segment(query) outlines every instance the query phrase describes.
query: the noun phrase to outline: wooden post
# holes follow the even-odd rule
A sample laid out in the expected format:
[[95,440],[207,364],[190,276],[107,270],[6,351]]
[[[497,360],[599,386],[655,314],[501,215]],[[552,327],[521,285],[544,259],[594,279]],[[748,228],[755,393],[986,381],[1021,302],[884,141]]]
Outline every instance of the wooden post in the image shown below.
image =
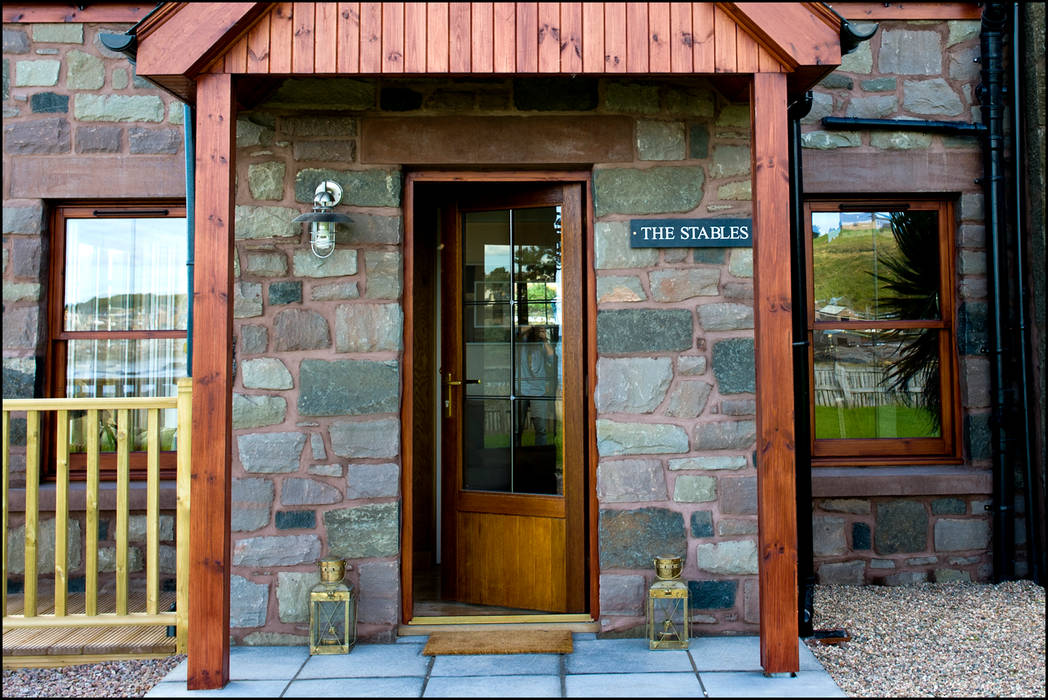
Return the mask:
[[752,192],[753,196],[754,260],[757,470],[761,666],[766,674],[799,671],[794,426],[792,347],[787,91],[787,73],[754,73],[751,90]]
[[201,74],[197,79],[195,251],[194,290],[192,430],[190,498],[193,506],[190,530],[190,596],[188,642],[188,690],[222,688],[229,680],[230,493],[231,469],[232,305],[233,301],[232,256],[234,209],[234,150],[235,107],[231,74]]

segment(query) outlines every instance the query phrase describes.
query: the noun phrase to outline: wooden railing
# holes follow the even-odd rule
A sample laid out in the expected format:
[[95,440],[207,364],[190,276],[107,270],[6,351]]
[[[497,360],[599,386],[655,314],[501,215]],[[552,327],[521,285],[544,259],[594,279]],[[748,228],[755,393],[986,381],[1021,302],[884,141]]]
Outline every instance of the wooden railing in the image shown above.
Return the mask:
[[[3,576],[2,583],[3,629],[32,628],[121,626],[138,625],[176,627],[176,651],[185,653],[188,615],[189,499],[192,379],[178,379],[177,396],[168,398],[3,399],[3,527],[7,543],[9,519],[11,413],[26,413],[24,577],[22,614],[8,614],[8,546],[3,547]],[[116,416],[115,611],[99,612],[99,502],[100,450],[98,430],[86,430],[86,460],[84,562],[84,613],[69,613],[68,569],[69,479],[70,456],[69,411],[86,411],[87,425],[98,426],[100,411],[112,411]],[[176,602],[174,611],[160,611],[159,548],[160,494],[160,410],[177,409],[176,553]],[[145,611],[129,612],[129,529],[130,453],[133,447],[130,435],[131,411],[147,411],[146,547],[145,566],[146,576]],[[38,555],[40,476],[42,447],[41,418],[44,412],[54,412],[55,495],[54,584],[53,613],[42,613],[38,597]]]

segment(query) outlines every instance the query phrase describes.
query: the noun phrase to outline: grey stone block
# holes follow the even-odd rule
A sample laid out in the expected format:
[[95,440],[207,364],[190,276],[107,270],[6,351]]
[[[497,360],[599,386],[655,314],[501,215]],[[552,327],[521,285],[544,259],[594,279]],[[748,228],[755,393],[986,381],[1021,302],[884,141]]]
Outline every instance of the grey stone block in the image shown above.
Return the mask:
[[651,570],[654,556],[685,556],[687,543],[683,517],[681,513],[662,508],[643,508],[635,510],[617,510],[601,509],[599,518],[600,564],[602,569],[614,569],[618,568]]
[[683,160],[685,156],[685,139],[684,124],[680,122],[671,122],[639,120],[636,125],[636,142],[639,159],[645,161],[670,161]]
[[935,31],[915,31],[904,29],[887,29],[881,33],[881,44],[878,57],[878,72],[889,74],[922,75],[939,75],[942,71],[942,47],[939,33]]
[[395,556],[399,554],[399,506],[395,503],[364,504],[353,508],[331,510],[324,513],[324,521],[330,553],[334,556],[344,557],[348,559]]
[[234,574],[230,576],[230,627],[234,628],[255,627],[265,626],[266,621],[268,601],[268,584],[257,584],[241,576]]
[[742,540],[727,540],[715,543],[699,543],[696,547],[696,563],[699,569],[716,574],[727,575],[756,574],[758,571],[756,543],[750,539]]
[[248,165],[248,182],[251,195],[255,200],[283,200],[286,164],[279,161],[269,161],[260,163],[253,163]]
[[366,274],[365,297],[373,299],[399,299],[402,289],[401,275],[402,267],[402,260],[399,252],[377,251],[365,251],[365,270]]
[[234,318],[245,318],[261,316],[263,312],[262,295],[262,288],[260,283],[250,282],[234,282],[234,305],[233,314]]
[[669,416],[681,418],[694,418],[700,415],[705,408],[709,394],[712,389],[712,385],[702,381],[679,381],[675,387],[670,391],[665,413]]
[[931,506],[932,514],[937,515],[951,514],[954,515],[964,515],[967,511],[967,505],[963,499],[949,497],[947,498],[939,498],[932,501]]
[[693,346],[693,322],[691,312],[685,309],[627,309],[598,311],[597,332],[598,353],[611,354],[686,350]]
[[720,510],[722,514],[757,515],[757,477],[721,477],[718,486],[720,494]]
[[302,302],[302,281],[273,281],[268,286],[268,303],[273,306],[278,305],[284,305]]
[[399,465],[395,463],[384,463],[380,464],[348,464],[346,475],[346,499],[387,498],[398,496],[399,491],[399,478],[400,474]]
[[674,484],[673,501],[678,502],[709,502],[717,499],[717,479],[711,476],[697,475],[682,475],[676,477]]
[[805,132],[802,136],[802,147],[811,149],[826,150],[861,146],[861,137],[857,132],[837,131],[832,132],[819,130]]
[[845,538],[845,518],[826,516],[813,516],[812,520],[813,536],[813,551],[816,557],[834,556],[843,554],[848,550]]
[[613,302],[629,302],[642,301],[646,299],[646,295],[641,286],[639,278],[635,276],[617,276],[613,277],[597,277],[597,300],[598,304]]
[[276,594],[278,606],[278,616],[281,622],[288,623],[305,623],[309,621],[308,599],[310,590],[321,580],[318,572],[277,572]]
[[666,482],[661,462],[656,460],[632,459],[613,461],[604,460],[599,463],[597,473],[597,487],[598,497],[601,503],[624,502],[659,501],[667,499]]
[[959,551],[985,549],[989,546],[990,538],[990,525],[988,520],[983,518],[974,518],[958,519],[940,518],[935,522],[934,531],[935,551]]
[[647,588],[644,576],[636,575],[601,574],[599,581],[600,607],[602,614],[613,615],[640,616],[644,615],[644,606],[646,598]]
[[16,62],[15,87],[51,87],[57,85],[61,63],[57,60],[46,59],[44,60],[21,60]]
[[737,456],[717,456],[713,457],[695,457],[669,460],[669,470],[736,470],[745,467],[747,463],[745,457]]
[[701,166],[662,166],[646,169],[616,168],[599,168],[594,171],[595,210],[598,217],[616,213],[650,214],[691,211],[701,203],[705,174]]
[[702,581],[688,580],[690,604],[691,609],[726,609],[735,607],[738,584],[737,580],[706,580]]
[[327,320],[317,312],[306,309],[288,309],[280,312],[276,315],[273,325],[273,349],[278,352],[319,349],[330,347],[331,341]]
[[701,422],[696,425],[694,436],[694,449],[701,450],[747,449],[752,446],[756,438],[755,420],[744,420],[742,421],[729,421]]
[[71,135],[69,123],[64,117],[54,117],[6,124],[3,129],[4,152],[13,155],[30,155],[68,153],[71,149]]
[[871,504],[869,500],[865,499],[827,499],[822,501],[818,505],[823,510],[833,512],[840,512],[856,514],[869,514],[871,511]]
[[30,43],[27,35],[22,29],[3,27],[3,47],[2,49],[4,54],[24,54],[29,52],[30,48]]
[[109,95],[78,93],[74,101],[74,114],[76,119],[82,121],[131,122],[163,122],[166,111],[164,103],[159,97],[150,95]]
[[713,527],[712,512],[707,510],[702,510],[691,513],[690,530],[691,536],[697,538],[712,537],[714,533]]
[[387,458],[396,457],[399,453],[400,424],[397,418],[387,418],[383,419],[359,421],[335,421],[329,429],[332,450],[337,456],[359,458]]
[[753,311],[752,306],[733,303],[712,303],[708,304],[699,304],[696,309],[698,314],[700,324],[705,331],[715,331],[749,329],[754,328]]
[[661,302],[675,302],[699,296],[716,296],[719,292],[720,271],[716,269],[704,268],[683,270],[657,270],[649,273],[649,282],[653,300]]
[[640,268],[654,266],[658,260],[658,249],[634,249],[629,247],[629,241],[630,233],[627,222],[598,222],[594,227],[594,243],[595,265],[596,269]]
[[[292,220],[303,212],[295,208],[265,205],[260,206],[236,205],[234,225],[236,239],[294,238],[302,235],[302,225],[292,223]],[[305,276],[300,273],[296,270],[296,276]],[[306,254],[313,257],[307,249]]]
[[322,416],[357,415],[394,412],[399,408],[399,368],[396,361],[381,362],[358,360],[343,360],[329,361],[308,359],[302,361],[299,372],[299,388],[298,411],[301,416]]
[[56,94],[51,92],[43,92],[30,95],[30,108],[33,113],[68,113],[69,96]]
[[925,551],[927,547],[927,538],[928,514],[923,504],[919,502],[898,500],[877,504],[874,538],[875,551],[879,554],[888,554]]
[[268,344],[268,329],[263,326],[251,325],[241,325],[241,340],[239,348],[242,353],[247,355],[263,353],[267,350]]
[[319,538],[313,534],[299,535],[263,536],[235,540],[233,548],[232,561],[235,566],[290,566],[303,563],[312,563],[320,556],[321,547]]
[[720,390],[721,394],[746,393],[755,392],[754,340],[747,338],[731,338],[716,342],[713,346],[713,372]]
[[330,284],[313,286],[311,294],[311,298],[316,301],[355,299],[359,297],[359,290],[357,282],[342,282]]
[[275,358],[258,358],[244,361],[241,366],[243,385],[247,388],[272,389],[276,390],[293,388],[292,376],[282,361]]
[[603,419],[597,419],[597,443],[599,456],[608,456],[634,454],[664,454],[683,453],[689,450],[688,438],[684,430],[679,426],[666,424],[632,423],[619,422]]
[[928,80],[904,81],[904,89],[903,108],[913,114],[935,116],[957,116],[963,112],[963,105],[958,95],[942,77]]
[[818,566],[818,582],[823,585],[854,585],[858,586],[864,584],[865,565],[862,560],[855,561],[828,563]]
[[[400,350],[402,346],[403,312],[399,304],[344,304],[337,306],[335,314],[335,347],[337,352],[375,352]],[[371,290],[371,281],[367,289]]]
[[240,460],[245,471],[257,473],[281,473],[292,472],[298,469],[302,451],[306,441],[306,434],[299,432],[277,432],[240,435],[237,439]]
[[98,125],[99,126],[84,126],[76,128],[76,152],[81,153],[118,153],[122,150],[123,127]]
[[594,395],[595,405],[599,413],[651,413],[664,399],[672,377],[672,361],[669,357],[651,358],[641,358],[602,358],[598,360],[597,367],[598,382]]
[[281,505],[314,505],[336,503],[342,501],[342,494],[337,488],[321,480],[305,478],[284,478],[281,487]]

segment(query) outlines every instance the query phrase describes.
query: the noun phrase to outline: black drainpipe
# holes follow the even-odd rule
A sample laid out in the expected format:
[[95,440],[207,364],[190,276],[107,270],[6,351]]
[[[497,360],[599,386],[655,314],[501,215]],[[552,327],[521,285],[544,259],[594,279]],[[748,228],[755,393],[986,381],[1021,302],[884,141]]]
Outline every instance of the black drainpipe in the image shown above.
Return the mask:
[[1013,175],[1013,193],[1014,211],[1012,221],[1013,234],[1012,243],[1015,255],[1016,305],[1015,313],[1018,327],[1016,368],[1018,375],[1017,387],[1019,392],[1018,404],[1025,419],[1023,439],[1024,479],[1024,497],[1028,574],[1033,581],[1042,585],[1040,528],[1035,525],[1038,514],[1034,497],[1033,454],[1032,437],[1036,431],[1034,410],[1029,392],[1030,370],[1027,360],[1028,335],[1026,324],[1026,248],[1024,244],[1024,174],[1027,155],[1024,140],[1024,123],[1022,65],[1022,29],[1020,19],[1020,3],[1012,3],[1011,88]]
[[815,578],[814,565],[812,520],[812,482],[810,444],[811,429],[809,417],[810,396],[808,358],[806,259],[807,245],[803,213],[803,192],[800,120],[808,114],[813,102],[813,92],[809,91],[789,106],[788,114],[790,131],[789,147],[791,236],[791,262],[793,306],[793,361],[795,416],[795,456],[797,531],[799,636],[806,637],[813,635],[814,595]]
[[987,272],[990,301],[988,319],[992,347],[990,353],[992,410],[990,425],[994,489],[993,500],[993,576],[996,583],[1014,577],[1014,525],[1012,513],[1014,494],[1014,477],[1008,439],[1009,430],[1019,427],[1006,424],[1007,391],[1006,366],[1007,283],[1009,272],[1003,237],[1005,195],[1004,148],[1004,58],[1003,45],[1008,16],[1002,3],[991,3],[983,8],[980,38],[982,65],[981,74],[982,82],[977,92],[982,108],[982,119],[987,128],[986,139],[984,177],[987,248]]

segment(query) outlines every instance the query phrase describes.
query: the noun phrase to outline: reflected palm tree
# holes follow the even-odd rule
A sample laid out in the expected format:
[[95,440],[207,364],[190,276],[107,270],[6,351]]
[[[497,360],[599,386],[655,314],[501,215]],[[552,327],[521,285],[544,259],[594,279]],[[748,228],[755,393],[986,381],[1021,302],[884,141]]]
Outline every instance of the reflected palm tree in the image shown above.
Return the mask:
[[[873,273],[882,289],[889,293],[879,300],[893,318],[904,320],[941,319],[940,280],[938,229],[935,212],[890,212],[888,216],[897,251],[894,255],[878,253],[878,271]],[[941,414],[939,331],[931,327],[917,331],[897,329],[884,332],[886,340],[899,343],[899,349],[884,378],[889,389],[904,396],[914,396],[913,403],[926,410],[935,428],[940,428]],[[915,381],[917,391],[910,390]]]

